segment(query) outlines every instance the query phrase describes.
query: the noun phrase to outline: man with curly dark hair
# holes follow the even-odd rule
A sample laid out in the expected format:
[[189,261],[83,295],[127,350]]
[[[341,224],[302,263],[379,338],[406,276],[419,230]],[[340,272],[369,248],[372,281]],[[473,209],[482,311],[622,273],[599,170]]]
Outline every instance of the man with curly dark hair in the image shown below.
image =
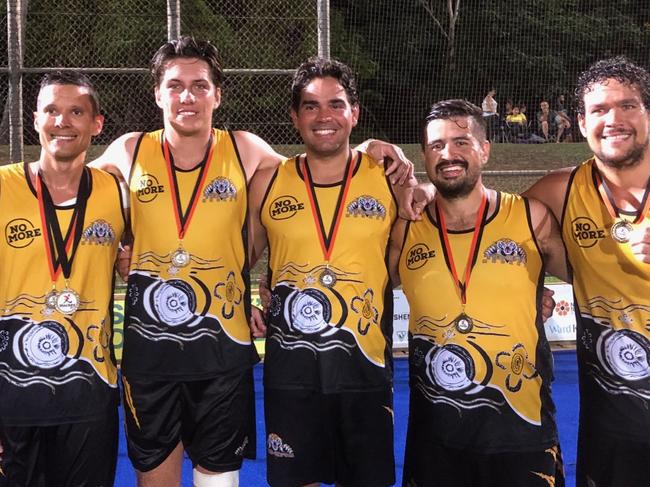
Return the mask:
[[579,127],[594,154],[592,158],[577,167],[552,172],[525,193],[544,202],[561,222],[563,238],[573,273],[572,278],[576,300],[577,340],[581,404],[577,467],[577,486],[619,486],[646,485],[650,476],[650,224],[648,217],[650,197],[650,73],[622,56],[597,62],[579,76],[576,91]]

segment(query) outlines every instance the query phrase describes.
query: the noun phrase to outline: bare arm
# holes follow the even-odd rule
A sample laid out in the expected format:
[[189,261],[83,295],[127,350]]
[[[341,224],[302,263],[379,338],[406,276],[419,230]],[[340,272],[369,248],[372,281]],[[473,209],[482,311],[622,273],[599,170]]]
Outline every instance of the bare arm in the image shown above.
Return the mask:
[[389,272],[393,287],[396,287],[400,285],[401,281],[399,274],[399,260],[407,226],[407,221],[398,217],[392,228],[389,243]]
[[[251,267],[255,264],[263,252],[267,245],[267,237],[265,229],[261,223],[260,216],[260,212],[263,200],[269,186],[272,177],[276,170],[274,167],[257,171],[252,179],[249,188],[248,228],[249,236],[248,247],[249,260]],[[263,314],[258,310],[252,309],[251,319],[249,324],[253,337],[260,338],[266,336],[266,324],[264,323]],[[270,294],[268,288],[263,288],[260,285],[260,294],[262,297],[264,292]]]
[[132,132],[123,135],[111,143],[100,157],[89,163],[90,166],[102,169],[115,175],[122,182],[128,183],[137,141],[141,135],[141,132]]
[[532,198],[541,202],[550,209],[558,222],[561,222],[563,208],[572,167],[568,167],[551,172],[539,180],[521,195]]
[[235,131],[233,133],[246,175],[247,181],[251,181],[256,171],[269,169],[274,170],[285,157],[275,152],[269,144],[256,135],[249,132],[241,131]]
[[549,273],[561,279],[566,282],[569,282],[565,248],[562,241],[559,225],[550,210],[543,203],[531,198],[529,204],[532,224],[534,233],[546,263],[546,268]]

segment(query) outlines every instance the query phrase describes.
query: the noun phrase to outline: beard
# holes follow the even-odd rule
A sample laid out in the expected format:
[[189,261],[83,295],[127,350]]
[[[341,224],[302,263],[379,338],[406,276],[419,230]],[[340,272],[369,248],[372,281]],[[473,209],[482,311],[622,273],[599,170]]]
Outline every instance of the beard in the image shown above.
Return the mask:
[[[470,170],[467,162],[459,158],[454,160],[442,160],[435,168],[435,175],[430,175],[430,179],[442,197],[448,200],[462,198],[468,195],[476,186],[479,180],[480,174],[480,169],[476,169]],[[441,176],[443,167],[454,164],[462,166],[465,171],[465,175],[450,181]]]
[[644,157],[650,143],[650,140],[647,140],[643,143],[637,143],[635,142],[632,148],[623,154],[616,156],[608,156],[603,153],[603,151],[595,152],[596,157],[606,166],[611,168],[618,169],[631,168],[636,166]]

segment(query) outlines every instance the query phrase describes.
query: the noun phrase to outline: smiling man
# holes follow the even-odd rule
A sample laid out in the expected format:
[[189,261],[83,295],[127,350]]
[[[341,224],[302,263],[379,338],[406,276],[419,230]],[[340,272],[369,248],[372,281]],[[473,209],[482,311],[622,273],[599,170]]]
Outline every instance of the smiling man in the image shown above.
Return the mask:
[[427,175],[438,191],[419,222],[397,221],[391,239],[391,270],[399,261],[399,276],[410,307],[409,340],[410,403],[403,486],[482,487],[497,485],[540,487],[565,485],[551,393],[552,355],[544,331],[542,313],[542,289],[545,270],[566,279],[564,252],[557,224],[547,208],[537,201],[484,187],[481,172],[488,160],[491,146],[486,137],[486,122],[479,108],[464,100],[447,100],[433,104],[423,125],[422,144]]
[[578,448],[577,486],[584,487],[647,485],[650,474],[650,304],[650,232],[648,216],[650,201],[650,74],[623,57],[598,61],[580,76],[576,90],[580,128],[595,156],[576,168],[555,172],[543,178],[525,193],[546,202],[561,223],[563,236],[573,274],[572,279],[576,301],[578,359],[580,384],[580,422]]
[[41,146],[40,160],[27,164],[14,164],[0,168],[0,227],[5,229],[5,237],[0,244],[0,443],[4,450],[0,464],[0,486],[73,487],[82,485],[96,487],[113,485],[117,455],[118,427],[117,407],[118,403],[117,373],[112,344],[112,310],[114,266],[118,245],[126,223],[117,179],[101,170],[85,168],[85,157],[92,138],[100,133],[103,123],[96,91],[85,76],[71,72],[47,74],[41,82],[34,122]]
[[[321,482],[347,486],[380,487],[394,484],[391,336],[392,332],[392,291],[387,264],[387,250],[390,231],[396,217],[396,204],[383,167],[370,157],[351,148],[349,137],[359,118],[359,97],[351,69],[339,62],[314,57],[297,68],[292,85],[291,117],[305,144],[306,153],[283,162],[278,168],[259,171],[251,182],[250,233],[253,244],[251,262],[255,261],[269,244],[269,276],[272,295],[268,319],[264,376],[268,479],[271,486],[317,485]],[[255,328],[255,335],[266,331]]]

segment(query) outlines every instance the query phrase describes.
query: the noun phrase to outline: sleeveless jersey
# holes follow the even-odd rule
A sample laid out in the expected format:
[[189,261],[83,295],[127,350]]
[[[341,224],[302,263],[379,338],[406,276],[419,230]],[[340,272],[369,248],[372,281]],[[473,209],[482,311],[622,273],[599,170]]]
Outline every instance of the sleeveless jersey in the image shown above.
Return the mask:
[[396,216],[396,204],[382,167],[365,155],[360,155],[351,161],[355,168],[345,198],[341,184],[322,186],[315,185],[315,205],[322,216],[323,232],[326,238],[333,235],[330,224],[338,210],[342,213],[329,262],[324,255],[301,166],[296,158],[284,161],[274,175],[262,205],[260,219],[267,232],[269,246],[269,276],[271,280],[272,297],[269,309],[265,362],[265,387],[291,389],[305,388],[326,393],[380,389],[390,386],[392,379],[392,289],[387,268],[387,248],[390,231]]
[[[399,263],[402,285],[410,306],[409,341],[410,383],[412,394],[416,391],[426,402],[423,423],[430,425],[428,433],[445,445],[456,448],[467,448],[486,453],[543,449],[558,443],[554,417],[555,409],[551,398],[552,358],[540,314],[544,273],[542,257],[532,230],[527,199],[506,193],[497,193],[496,211],[485,223],[478,242],[466,297],[464,310],[448,264],[453,257],[458,275],[462,279],[474,231],[448,231],[451,256],[445,250],[441,231],[428,211],[422,221],[409,223]],[[457,320],[463,314],[471,320],[469,328]]]
[[[581,396],[581,421],[586,427],[608,432],[613,435],[648,442],[650,438],[650,265],[640,262],[634,257],[629,243],[619,243],[613,239],[610,233],[614,220],[600,198],[595,179],[595,163],[593,159],[577,167],[571,175],[562,220],[562,232],[573,274],[573,286],[576,304],[577,344]],[[647,216],[637,227],[647,227],[650,223]]]
[[[101,417],[118,403],[117,374],[112,340],[113,334],[112,310],[115,257],[125,225],[119,186],[115,177],[97,169],[89,169],[91,190],[87,203],[80,242],[74,258],[68,284],[80,297],[80,308],[69,317],[46,305],[46,298],[53,285],[50,275],[37,195],[29,176],[27,165],[14,164],[0,168],[0,226],[6,235],[0,243],[0,400],[0,421],[6,425],[42,425],[84,421]],[[56,213],[65,236],[73,211],[71,207],[57,207]],[[66,288],[65,278],[61,272],[54,285],[59,292]]]
[[[125,374],[182,380],[208,378],[227,371],[251,367],[258,359],[252,340],[248,324],[250,298],[246,238],[247,192],[246,177],[232,136],[229,132],[213,129],[214,149],[196,205],[184,238],[180,242],[174,210],[173,188],[162,148],[163,130],[143,134],[136,149],[129,184],[134,240],[126,303],[123,367]],[[181,211],[186,212],[204,162],[192,171],[175,170]],[[172,256],[181,246],[189,255],[189,263],[185,267],[173,264]]]

